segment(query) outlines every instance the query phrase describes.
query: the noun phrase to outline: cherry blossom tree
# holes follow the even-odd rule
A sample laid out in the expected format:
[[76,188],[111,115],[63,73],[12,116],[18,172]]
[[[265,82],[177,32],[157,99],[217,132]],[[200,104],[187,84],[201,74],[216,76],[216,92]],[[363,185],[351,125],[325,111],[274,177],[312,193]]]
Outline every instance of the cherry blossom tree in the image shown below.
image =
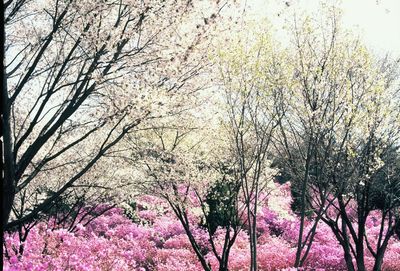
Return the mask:
[[[144,168],[144,174],[143,178],[147,180],[139,183],[142,193],[154,195],[166,201],[181,224],[193,250],[199,262],[204,270],[211,270],[209,253],[211,253],[218,263],[218,270],[228,270],[228,265],[230,253],[237,237],[243,227],[240,218],[240,212],[236,210],[237,193],[233,193],[227,200],[234,210],[228,214],[228,221],[219,227],[218,235],[216,232],[217,228],[212,223],[210,216],[210,205],[208,200],[216,184],[222,181],[226,184],[228,176],[221,166],[220,156],[211,157],[207,146],[216,139],[206,127],[193,126],[185,125],[183,120],[190,121],[184,117],[175,129],[170,126],[162,126],[152,131],[155,135],[150,147],[142,153],[141,158]],[[199,225],[203,225],[203,229],[199,231]],[[183,130],[181,124],[185,126]]]
[[[201,60],[204,56],[200,53],[193,54],[201,46],[204,35],[211,26],[222,3],[209,2],[202,6],[186,1],[157,2],[135,1],[49,1],[41,2],[18,0],[5,2],[4,28],[5,32],[5,66],[2,93],[2,122],[4,162],[4,180],[2,184],[2,224],[7,230],[36,218],[45,210],[51,207],[60,196],[76,186],[89,185],[96,176],[94,168],[101,159],[112,154],[115,148],[126,135],[134,133],[145,123],[177,111],[194,89],[185,87],[202,67]],[[45,194],[43,188],[50,189],[52,194]]]

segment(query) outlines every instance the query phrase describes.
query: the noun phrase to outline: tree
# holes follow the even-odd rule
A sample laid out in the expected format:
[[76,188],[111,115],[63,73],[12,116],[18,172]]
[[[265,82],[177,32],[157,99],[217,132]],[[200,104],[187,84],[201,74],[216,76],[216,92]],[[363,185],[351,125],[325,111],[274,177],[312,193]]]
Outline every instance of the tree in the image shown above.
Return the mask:
[[259,202],[266,188],[267,183],[272,180],[274,173],[269,167],[270,146],[271,140],[283,114],[283,109],[281,101],[283,89],[281,83],[286,75],[281,69],[280,52],[274,48],[275,45],[269,33],[258,32],[254,31],[254,36],[233,40],[231,46],[227,48],[220,48],[216,60],[219,71],[220,85],[225,101],[222,105],[228,115],[225,121],[225,127],[227,131],[228,148],[234,161],[237,185],[241,187],[241,192],[245,206],[250,242],[251,265],[249,270],[257,270],[257,215]]
[[[345,113],[346,108],[343,104],[343,94],[336,90],[343,88],[346,83],[342,77],[347,71],[348,66],[340,67],[336,66],[338,60],[345,57],[342,51],[345,45],[338,43],[337,15],[334,11],[323,23],[324,27],[320,33],[313,29],[312,21],[308,18],[303,21],[295,21],[293,32],[293,47],[290,49],[288,63],[293,76],[287,83],[288,94],[283,104],[286,108],[285,116],[279,126],[279,133],[274,142],[278,155],[284,164],[283,169],[291,176],[293,202],[296,206],[300,216],[300,225],[295,263],[295,267],[302,266],[306,258],[314,237],[317,225],[325,208],[315,209],[314,225],[308,233],[304,235],[305,218],[310,215],[309,205],[307,199],[309,197],[308,188],[311,182],[324,182],[325,171],[334,140],[339,140],[331,133],[341,124],[336,120]],[[355,64],[349,62],[350,67]]]
[[[49,1],[42,3],[21,0],[5,1],[5,50],[4,59],[5,66],[2,93],[2,120],[4,163],[4,179],[2,183],[2,224],[6,230],[32,220],[53,205],[60,196],[82,182],[91,185],[90,177],[95,178],[94,167],[100,160],[113,154],[115,148],[125,136],[134,132],[147,121],[162,117],[173,110],[159,110],[168,106],[161,99],[170,101],[177,110],[188,95],[185,86],[202,66],[198,62],[201,55],[192,58],[192,53],[200,43],[206,30],[215,17],[212,13],[214,9],[208,9],[207,25],[203,22],[204,18],[195,12],[196,8],[190,1],[178,1],[150,3],[129,1]],[[50,194],[42,193],[44,186],[54,192]],[[191,23],[187,23],[190,18],[195,20]],[[172,45],[170,39],[176,40]]]
[[[210,249],[219,262],[219,271],[227,271],[230,251],[242,227],[242,223],[232,223],[236,221],[240,221],[238,212],[233,211],[223,226],[224,231],[221,249],[217,246],[218,239],[214,236],[215,230],[209,219],[210,212],[210,207],[207,203],[207,196],[212,192],[208,188],[213,186],[213,179],[222,177],[213,168],[201,159],[194,159],[189,153],[185,154],[181,151],[177,152],[172,152],[165,150],[153,148],[144,153],[143,160],[149,180],[142,183],[142,188],[144,192],[154,195],[166,200],[183,227],[192,247],[204,270],[210,271],[211,267],[206,256]],[[201,222],[196,220],[193,209],[200,209],[200,216],[202,221],[205,221],[205,228],[208,234],[208,242],[209,248],[196,238],[196,231],[194,230]],[[228,199],[230,206],[238,198],[234,195]]]
[[[195,254],[204,270],[211,270],[207,255],[210,251],[217,261],[219,270],[224,271],[228,270],[229,254],[242,227],[238,205],[238,194],[228,188],[232,193],[223,193],[225,202],[233,209],[226,213],[226,221],[216,226],[212,217],[215,212],[214,203],[219,201],[221,194],[216,195],[216,191],[220,185],[225,185],[229,182],[234,182],[230,165],[221,154],[225,143],[214,130],[213,123],[210,119],[210,103],[203,100],[198,106],[185,111],[185,115],[179,117],[179,122],[174,118],[164,119],[151,129],[144,142],[136,143],[144,145],[138,148],[144,150],[140,156],[140,161],[144,166],[143,172],[145,181],[141,180],[138,184],[142,193],[154,195],[166,201],[181,224]],[[207,242],[198,239],[198,228],[201,225],[207,238]],[[220,226],[219,233],[215,234],[217,226]],[[222,146],[218,146],[218,139],[221,139]]]
[[[295,266],[301,266],[306,258],[314,236],[317,223],[322,220],[330,227],[343,248],[348,270],[365,270],[364,251],[366,245],[376,259],[374,270],[379,270],[386,245],[398,223],[397,210],[394,204],[394,190],[385,195],[390,202],[383,212],[380,236],[375,249],[368,244],[365,225],[371,210],[371,191],[377,182],[374,176],[382,171],[384,164],[393,169],[393,163],[385,163],[380,157],[397,144],[399,127],[396,121],[399,115],[397,92],[394,88],[396,73],[393,65],[381,65],[356,38],[340,29],[337,11],[333,10],[319,33],[313,21],[308,18],[294,26],[294,48],[292,48],[293,81],[289,85],[290,96],[285,101],[287,109],[280,125],[280,133],[275,142],[279,154],[286,164],[284,168],[289,171],[295,192],[298,196],[301,219]],[[310,232],[304,235],[304,223],[306,215],[311,213],[315,223]],[[352,264],[354,259],[357,267]]]

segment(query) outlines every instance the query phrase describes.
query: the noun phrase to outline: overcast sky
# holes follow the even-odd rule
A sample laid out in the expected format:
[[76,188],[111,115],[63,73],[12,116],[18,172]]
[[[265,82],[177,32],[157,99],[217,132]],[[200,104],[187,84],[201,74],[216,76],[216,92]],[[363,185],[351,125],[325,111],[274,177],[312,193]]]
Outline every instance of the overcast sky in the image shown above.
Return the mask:
[[287,13],[287,10],[297,10],[295,11],[305,10],[310,13],[318,11],[320,1],[327,3],[338,3],[343,11],[343,23],[346,28],[350,28],[362,38],[369,47],[379,54],[390,53],[394,56],[400,56],[400,0],[344,0],[340,1],[322,0],[247,0],[248,12],[254,16],[258,16],[267,17],[273,24],[279,28],[279,24],[284,22],[280,19],[282,13]]

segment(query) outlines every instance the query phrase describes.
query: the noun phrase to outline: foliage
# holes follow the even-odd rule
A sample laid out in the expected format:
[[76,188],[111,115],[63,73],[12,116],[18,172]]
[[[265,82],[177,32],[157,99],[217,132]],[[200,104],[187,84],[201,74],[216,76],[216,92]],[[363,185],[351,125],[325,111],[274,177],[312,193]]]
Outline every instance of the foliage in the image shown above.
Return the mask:
[[238,196],[240,187],[235,182],[229,181],[229,177],[225,176],[229,174],[229,170],[225,168],[221,169],[227,171],[220,181],[215,184],[209,191],[206,196],[205,202],[208,207],[208,211],[205,218],[208,225],[209,225],[211,234],[214,234],[219,226],[224,227],[234,227],[238,226],[242,222],[238,221],[239,216],[238,212]]
[[[341,13],[334,6],[326,5],[318,16],[297,17],[283,29],[288,39],[280,43],[275,37],[272,24],[237,20],[236,15],[221,16],[231,3],[217,0],[114,1],[92,0],[44,1],[9,0],[4,3],[4,75],[1,96],[2,184],[2,228],[7,230],[3,249],[6,270],[252,270],[350,270],[395,270],[399,266],[400,206],[400,122],[399,61],[377,57],[354,35],[340,26]],[[225,27],[233,36],[220,35]],[[218,29],[217,20],[224,22]]]
[[[200,270],[201,268],[182,226],[168,207],[166,203],[152,196],[144,196],[137,200],[137,215],[144,223],[136,224],[123,215],[123,209],[113,208],[86,225],[84,219],[72,232],[64,228],[54,229],[52,225],[54,221],[42,222],[33,227],[25,243],[25,249],[22,255],[18,253],[19,240],[17,234],[12,232],[6,235],[4,262],[5,260],[5,270],[137,270]],[[262,211],[258,217],[258,269],[263,270],[277,270],[290,268],[294,262],[297,233],[299,229],[299,220],[295,215],[285,216],[272,210],[268,207],[287,200],[287,186],[278,186],[276,195],[271,197],[262,206]],[[304,269],[331,270],[346,270],[346,266],[341,248],[328,226],[321,224],[317,230],[317,234],[308,259],[304,265]],[[247,270],[250,262],[247,231],[242,231],[237,238],[229,262],[229,269],[238,271]],[[389,245],[382,269],[384,271],[395,271],[400,262],[399,253],[400,239],[393,239]],[[371,214],[367,224],[367,233],[374,241],[378,236],[380,216],[378,212]],[[193,231],[197,239],[207,245],[208,234],[199,225],[193,224]],[[218,270],[218,262],[210,250],[206,256],[213,270]],[[222,242],[224,233],[219,227],[214,234]],[[366,253],[365,258],[367,263],[372,263],[372,256]],[[97,207],[97,212],[108,207],[104,205]],[[290,214],[290,207],[287,203],[286,210]],[[217,242],[217,249],[223,244]]]

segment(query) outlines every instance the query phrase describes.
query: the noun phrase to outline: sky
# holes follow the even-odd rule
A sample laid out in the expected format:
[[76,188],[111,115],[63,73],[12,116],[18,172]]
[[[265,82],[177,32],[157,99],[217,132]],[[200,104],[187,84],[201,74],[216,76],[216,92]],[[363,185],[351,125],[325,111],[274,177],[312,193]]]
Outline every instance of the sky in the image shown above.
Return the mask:
[[358,27],[364,40],[378,51],[387,51],[400,56],[400,0],[348,0],[343,3],[344,15],[344,24],[351,27]]
[[337,3],[342,8],[343,14],[343,26],[352,30],[376,53],[382,55],[388,53],[394,57],[400,57],[400,0],[338,0],[327,0],[245,0],[248,6],[248,15],[259,17],[266,17],[275,25],[283,24],[281,13],[287,13],[288,9],[299,11],[304,10],[308,13],[318,12],[319,8],[321,2],[328,3]]

